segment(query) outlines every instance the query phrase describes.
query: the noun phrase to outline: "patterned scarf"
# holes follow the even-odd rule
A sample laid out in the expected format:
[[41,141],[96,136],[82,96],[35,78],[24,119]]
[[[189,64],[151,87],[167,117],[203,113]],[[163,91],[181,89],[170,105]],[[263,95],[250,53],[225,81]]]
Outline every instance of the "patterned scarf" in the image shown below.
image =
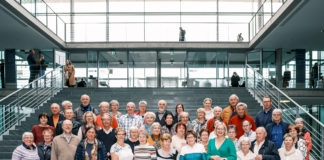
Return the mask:
[[[98,142],[96,138],[94,141],[94,142],[91,152],[91,160],[97,160],[98,145]],[[86,152],[87,143],[88,145],[88,141],[89,140],[85,139],[84,144],[85,156],[85,160],[89,160],[89,155],[87,151]]]

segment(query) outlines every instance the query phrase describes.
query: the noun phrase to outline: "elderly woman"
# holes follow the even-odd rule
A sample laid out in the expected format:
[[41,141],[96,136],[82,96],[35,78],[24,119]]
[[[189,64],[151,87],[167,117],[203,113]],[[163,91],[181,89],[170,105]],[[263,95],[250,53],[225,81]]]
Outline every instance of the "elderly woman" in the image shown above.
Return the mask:
[[284,135],[284,146],[277,151],[279,151],[280,159],[285,160],[303,160],[305,159],[300,150],[296,149],[295,149],[294,145],[295,137],[288,133]]
[[176,123],[180,121],[180,115],[183,111],[184,113],[184,105],[182,103],[178,103],[175,108],[175,114],[176,112],[175,117],[175,121]]
[[207,129],[203,129],[199,132],[200,138],[199,143],[203,145],[205,149],[206,153],[207,152],[209,137],[209,133]]
[[32,133],[30,132],[24,132],[22,138],[23,144],[19,145],[14,151],[12,155],[12,160],[39,160],[38,152],[36,146],[33,145],[34,141],[34,137]]
[[192,130],[190,130],[186,132],[186,136],[187,145],[182,148],[180,155],[180,160],[206,160],[206,152],[204,147],[202,144],[196,143],[197,138],[196,133]]
[[307,148],[307,153],[306,160],[310,160],[309,159],[310,150],[312,149],[312,142],[310,133],[304,128],[304,120],[301,118],[297,118],[295,121],[296,125],[299,129],[300,130],[299,135],[302,138],[306,140],[305,143],[305,144]]
[[146,130],[140,130],[139,135],[139,140],[140,144],[137,146],[135,146],[134,155],[134,159],[137,160],[149,160],[156,159],[156,152],[155,148],[147,143],[148,134]]
[[292,124],[288,126],[288,133],[294,137],[294,141],[293,142],[295,149],[300,150],[300,151],[304,157],[304,159],[306,158],[307,154],[307,149],[305,145],[305,142],[306,140],[302,138],[300,138],[299,133],[299,127],[298,127],[295,125]]
[[133,153],[131,148],[128,144],[124,143],[124,140],[126,136],[126,132],[125,129],[121,128],[117,128],[115,133],[117,140],[117,142],[113,145],[112,146],[110,151],[112,159],[113,160],[133,160]]
[[139,131],[137,127],[133,126],[130,128],[130,137],[124,142],[127,144],[131,147],[133,154],[134,152],[134,147],[140,144],[139,139]]
[[161,136],[161,140],[162,144],[161,142],[162,147],[161,148],[157,150],[156,155],[157,153],[157,160],[175,160],[177,158],[178,152],[174,149],[171,147],[172,138],[171,140],[171,135],[167,133]]
[[40,160],[50,160],[51,158],[51,151],[53,136],[54,134],[52,130],[48,129],[44,130],[42,134],[43,134],[44,141],[40,143],[37,145],[38,153]]
[[[214,122],[214,131],[210,133],[209,138],[209,140],[217,137],[216,135],[216,131],[217,132],[215,127],[217,124],[218,123],[223,123],[220,119],[216,119]],[[224,122],[224,124],[225,124],[225,123]]]
[[161,134],[170,133],[168,134],[174,135],[175,133],[175,123],[174,118],[172,114],[173,113],[166,113],[163,118],[164,120],[165,118],[165,124],[166,125],[162,126],[161,130]]
[[176,149],[179,152],[177,153],[181,153],[181,148],[185,146],[186,144],[186,142],[185,137],[184,137],[187,130],[187,129],[186,125],[180,122],[179,121],[176,125],[175,129],[176,131],[176,135],[172,136],[172,145],[171,143],[172,148]]
[[143,118],[144,118],[147,110],[146,111],[147,103],[147,102],[143,100],[139,102],[139,109],[135,114],[142,117]]
[[34,141],[37,146],[40,142],[44,141],[43,135],[43,131],[47,129],[51,129],[53,132],[54,134],[55,130],[54,127],[48,125],[49,115],[48,117],[47,113],[41,113],[40,115],[39,113],[38,119],[40,123],[41,124],[35,125],[32,127],[32,132],[34,137]]
[[145,124],[144,124],[140,127],[140,131],[141,130],[145,129],[148,133],[148,135],[151,135],[151,126],[155,120],[156,119],[156,115],[152,112],[147,112],[146,114],[145,112],[144,119]]
[[236,160],[237,158],[236,150],[233,141],[225,137],[227,133],[226,125],[222,122],[221,123],[217,123],[215,127],[216,133],[216,138],[209,140],[207,154],[207,159],[210,160],[218,160],[223,159],[232,160]]
[[192,129],[192,127],[191,123],[189,119],[189,113],[187,112],[182,112],[180,115],[180,122],[186,125],[186,126],[188,130],[191,129]]
[[253,152],[249,150],[251,145],[251,142],[249,138],[247,137],[242,137],[240,140],[240,146],[241,150],[237,152],[237,160],[254,160],[256,156]]
[[75,160],[106,160],[108,159],[107,154],[107,152],[104,145],[101,141],[96,138],[97,132],[95,127],[94,126],[90,126],[86,129],[85,134],[86,132],[86,138],[80,142],[77,148],[75,155]]
[[85,135],[86,128],[90,127],[90,126],[94,127],[98,132],[101,129],[100,126],[95,126],[96,119],[96,115],[92,112],[90,111],[88,111],[84,113],[83,118],[83,123],[79,129],[77,136],[81,139],[87,138],[86,137],[86,133]]
[[237,130],[235,125],[229,125],[227,129],[227,132],[228,138],[232,140],[235,145],[236,151],[239,151],[240,149],[240,145],[238,139],[236,138]]
[[200,137],[199,133],[201,130],[206,128],[207,123],[206,123],[207,121],[205,117],[205,112],[203,108],[198,108],[196,114],[197,112],[197,119],[193,120],[191,123],[192,128],[195,132],[197,135],[198,140]]
[[110,103],[111,113],[115,118],[116,116],[118,122],[119,118],[123,115],[118,111],[119,106],[119,102],[116,100],[111,100]]
[[161,148],[161,126],[158,122],[154,122],[152,125],[151,130],[151,135],[149,136],[147,142],[148,140],[149,145],[153,146],[157,149]]

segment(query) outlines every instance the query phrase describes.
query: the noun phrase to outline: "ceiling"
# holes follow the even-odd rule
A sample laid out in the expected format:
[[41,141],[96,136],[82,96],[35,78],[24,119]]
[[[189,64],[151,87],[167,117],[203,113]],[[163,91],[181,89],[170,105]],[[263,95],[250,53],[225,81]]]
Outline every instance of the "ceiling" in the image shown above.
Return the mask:
[[21,49],[44,48],[59,48],[47,38],[46,38],[37,31],[22,21],[10,12],[3,6],[0,3],[0,17],[1,21],[0,26],[0,49],[6,49],[10,48]]
[[324,13],[323,9],[324,5],[324,0],[302,0],[302,4],[296,7],[293,12],[282,21],[280,22],[278,26],[259,43],[256,47],[257,48],[273,49],[277,48],[296,49],[305,49],[320,50],[324,50]]

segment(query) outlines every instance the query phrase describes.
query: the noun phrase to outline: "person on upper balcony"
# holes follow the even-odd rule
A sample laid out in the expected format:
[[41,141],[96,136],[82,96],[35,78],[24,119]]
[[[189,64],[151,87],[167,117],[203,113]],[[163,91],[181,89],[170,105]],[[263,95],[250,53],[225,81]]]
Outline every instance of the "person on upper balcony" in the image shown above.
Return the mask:
[[185,37],[186,31],[181,27],[179,27],[179,41],[181,42],[185,41]]
[[257,113],[255,120],[256,124],[256,127],[265,127],[267,124],[272,123],[272,114],[273,110],[272,105],[272,101],[270,96],[265,96],[263,99],[262,103],[263,105],[263,109]]
[[277,147],[277,148],[281,148],[283,142],[283,138],[286,133],[288,133],[288,128],[289,124],[285,122],[282,121],[282,110],[280,109],[274,109],[272,113],[272,123],[266,125],[267,136],[267,140],[269,140],[275,143]]
[[75,71],[74,64],[73,66],[71,60],[66,60],[66,65],[64,67],[64,72],[65,72],[64,76],[65,80],[65,85],[69,87],[74,87],[76,85],[75,76]]
[[234,87],[239,87],[239,83],[240,79],[239,75],[235,72],[234,72],[231,78],[231,86]]

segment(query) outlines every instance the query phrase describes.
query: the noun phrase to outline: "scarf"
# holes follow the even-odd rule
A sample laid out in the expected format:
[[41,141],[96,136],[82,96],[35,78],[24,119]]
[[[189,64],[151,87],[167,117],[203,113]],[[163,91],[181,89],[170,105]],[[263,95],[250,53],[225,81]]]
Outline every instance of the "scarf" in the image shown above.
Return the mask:
[[[97,160],[98,145],[98,142],[96,138],[94,141],[94,142],[91,152],[91,160]],[[89,156],[87,150],[86,152],[87,143],[88,145],[88,141],[89,140],[85,139],[84,144],[85,158],[85,160],[89,160]]]
[[156,148],[154,149],[158,149],[161,148],[160,139],[160,133],[158,136],[154,135],[151,135],[152,140],[154,141],[154,145],[152,145]]
[[169,125],[167,124],[165,125],[166,127],[170,132],[171,135],[171,131],[173,124]]

